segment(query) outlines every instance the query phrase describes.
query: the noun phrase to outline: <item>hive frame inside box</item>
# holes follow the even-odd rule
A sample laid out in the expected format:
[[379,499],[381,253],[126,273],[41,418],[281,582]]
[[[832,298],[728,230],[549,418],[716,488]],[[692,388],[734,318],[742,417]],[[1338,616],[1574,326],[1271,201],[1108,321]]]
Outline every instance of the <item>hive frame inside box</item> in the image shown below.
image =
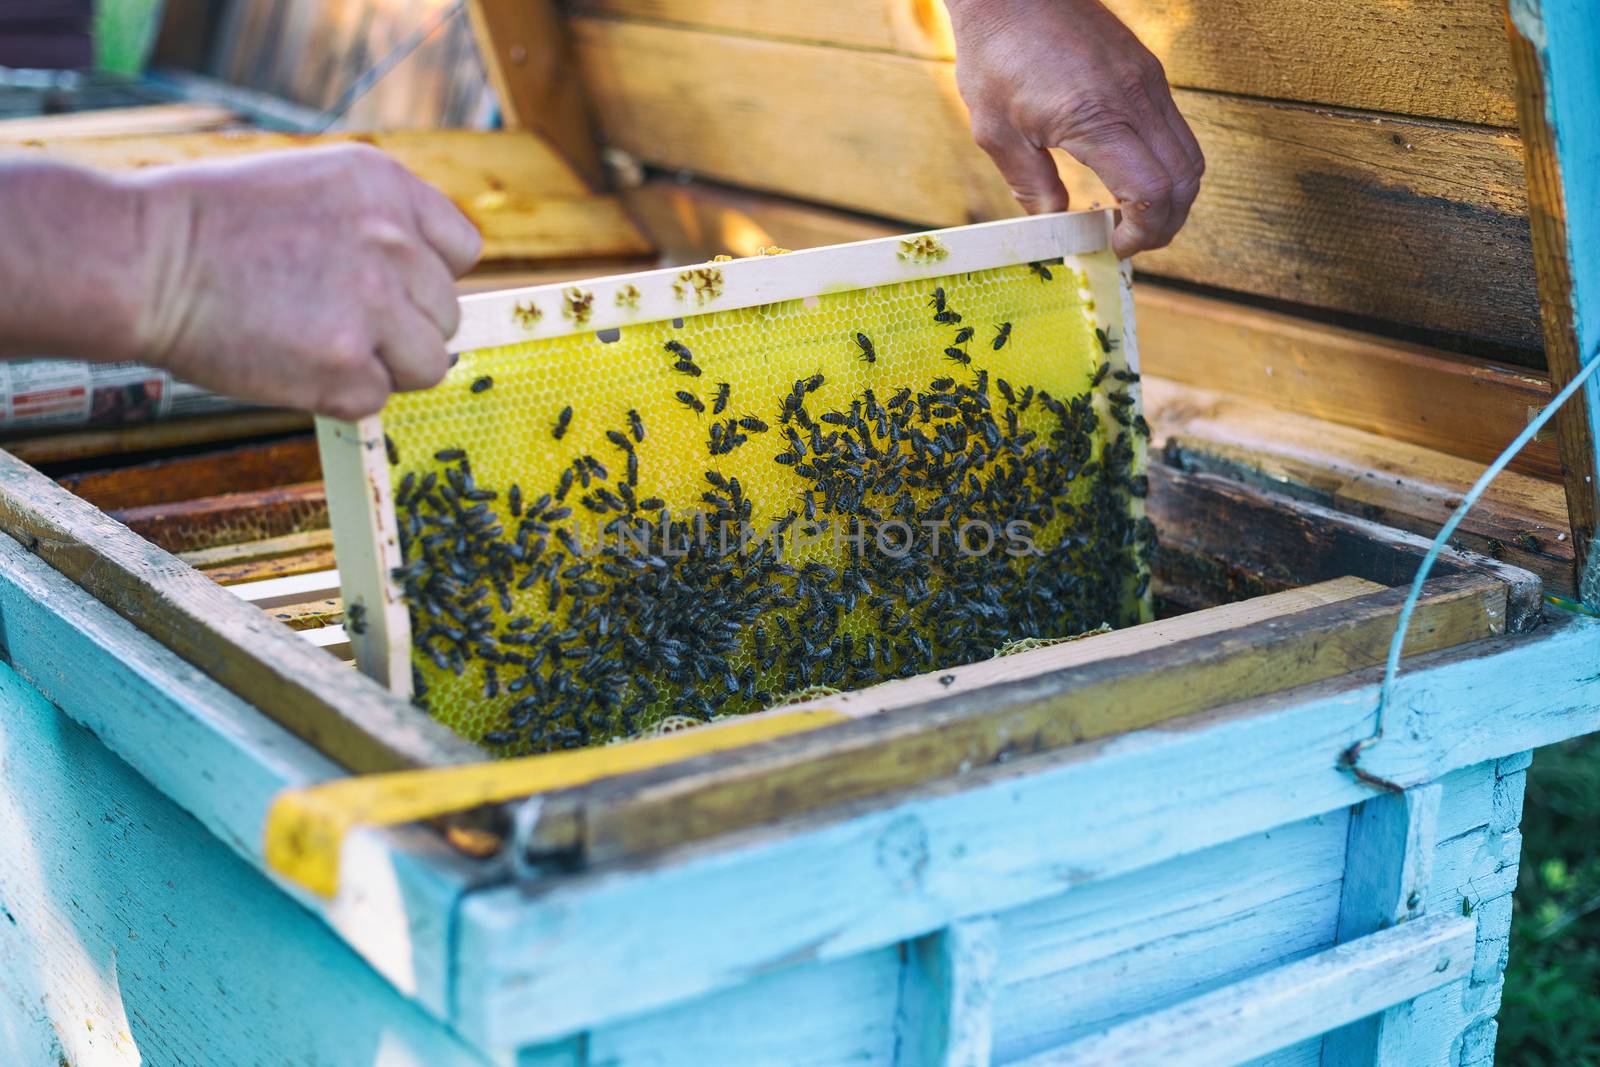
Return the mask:
[[[448,347],[455,353],[696,316],[882,286],[1107,251],[1114,222],[1109,211],[1084,211],[1010,220],[809,250],[586,280],[578,285],[549,285],[469,296],[461,299],[462,323]],[[357,606],[363,622],[349,633],[357,667],[398,695],[409,696],[412,688],[410,623],[402,589],[391,573],[403,563],[381,414],[355,422],[318,418],[317,427],[344,603]],[[1096,325],[1123,340],[1108,358],[1113,366],[1138,371],[1137,340],[1133,326],[1129,270],[1102,256],[1084,264]],[[560,312],[572,292],[582,292],[591,311],[585,322]],[[706,270],[719,274],[720,292],[708,298],[694,288],[695,277]],[[1143,503],[1135,498],[1130,507],[1137,518]],[[1137,398],[1137,384],[1127,388]]]

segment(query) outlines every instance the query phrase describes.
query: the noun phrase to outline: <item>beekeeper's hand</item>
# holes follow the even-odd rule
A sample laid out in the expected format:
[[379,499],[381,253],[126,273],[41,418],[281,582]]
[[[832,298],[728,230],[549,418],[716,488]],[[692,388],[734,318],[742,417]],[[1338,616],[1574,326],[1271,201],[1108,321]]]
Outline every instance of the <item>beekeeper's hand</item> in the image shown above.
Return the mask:
[[45,161],[0,164],[0,231],[8,235],[0,254],[0,355],[39,355],[149,362],[191,382],[243,399],[353,419],[379,410],[391,392],[433,386],[450,366],[445,345],[459,321],[453,280],[474,265],[482,244],[476,229],[445,197],[375,148],[347,145],[108,175]]
[[957,43],[957,78],[970,112],[976,141],[994,160],[1024,208],[1033,213],[1066,210],[1069,197],[1047,149],[1059,147],[1096,173],[1121,206],[1123,217],[1114,237],[1114,249],[1122,256],[1167,245],[1185,224],[1206,167],[1200,146],[1175,104],[1161,64],[1121,21],[1096,0],[947,0]]

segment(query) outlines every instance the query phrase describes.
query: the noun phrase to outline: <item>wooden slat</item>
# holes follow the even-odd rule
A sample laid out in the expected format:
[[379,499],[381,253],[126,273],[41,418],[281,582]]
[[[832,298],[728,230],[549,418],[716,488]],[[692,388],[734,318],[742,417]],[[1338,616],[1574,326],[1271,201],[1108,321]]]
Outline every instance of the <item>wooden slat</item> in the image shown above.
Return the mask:
[[[1584,357],[1579,341],[1572,255],[1577,253],[1593,272],[1592,249],[1574,249],[1568,224],[1567,179],[1585,194],[1592,195],[1592,145],[1585,146],[1587,153],[1565,163],[1576,173],[1565,174],[1547,86],[1547,56],[1509,17],[1505,24],[1517,80],[1517,101],[1524,141],[1533,246],[1547,365],[1554,385],[1561,389],[1582,369]],[[1584,394],[1573,398],[1554,418],[1567,485],[1567,501],[1576,557],[1587,572],[1600,514],[1600,461],[1597,455],[1597,391],[1592,382]],[[1531,4],[1523,13],[1546,49],[1551,47],[1538,4]],[[1583,110],[1593,111],[1593,100],[1565,100],[1568,121],[1576,124]],[[1586,41],[1578,47],[1583,58],[1565,53],[1563,62],[1582,68],[1592,57]],[[1600,591],[1585,587],[1583,600],[1592,604],[1600,601]],[[1582,195],[1579,210],[1588,214],[1595,209]],[[1592,123],[1594,114],[1581,117]],[[1600,337],[1590,326],[1590,337]]]
[[110,455],[164,451],[189,446],[294,432],[312,428],[312,417],[299,411],[260,410],[177,419],[135,426],[86,430],[16,438],[0,444],[10,454],[30,464],[41,465],[78,461]]
[[291,604],[280,605],[267,610],[271,617],[295,630],[315,629],[344,622],[342,600],[338,595]]
[[[1384,0],[1107,0],[1107,4],[1164,63],[1170,80],[1180,86],[1272,98],[1512,127],[1516,124],[1512,73],[1505,53],[1499,10],[1490,0],[1462,4],[1453,0],[1418,0],[1400,5]],[[807,3],[773,4],[760,0],[577,0],[576,13],[651,20],[705,30],[898,53],[929,59],[952,59],[955,44],[943,6],[928,0],[811,0]]]
[[[1487,464],[1522,430],[1532,416],[1551,398],[1549,383],[1543,376],[1284,314],[1147,284],[1136,289],[1142,370],[1153,376],[1231,393],[1262,403]],[[1530,444],[1512,464],[1512,470],[1560,481],[1561,467],[1553,432]]]
[[667,260],[674,263],[701,262],[720,254],[747,256],[758,254],[762,248],[775,246],[795,250],[903,234],[909,228],[901,224],[846,213],[798,201],[703,183],[656,179],[635,188],[624,190],[619,194]]
[[218,128],[235,121],[235,114],[228,108],[206,103],[172,103],[71,113],[34,118],[0,119],[0,142],[45,139],[56,141],[86,137],[149,135],[203,131]]
[[0,146],[0,160],[11,154],[37,154],[110,169],[126,169],[349,141],[368,142],[390,153],[415,174],[440,188],[483,231],[486,259],[508,260],[643,255],[651,248],[612,197],[592,195],[569,167],[538,135],[532,133],[439,130],[362,134],[305,135],[253,132],[70,140]]
[[329,524],[324,485],[319,481],[241,493],[229,493],[177,502],[114,510],[109,516],[170,553],[251,541],[325,527]]
[[321,476],[315,439],[308,436],[256,445],[238,447],[219,452],[154,461],[133,466],[70,475],[59,479],[62,485],[97,506],[108,510],[170,503],[232,492],[244,492],[315,480]]
[[[1231,398],[1226,395],[1149,377],[1144,381],[1146,409],[1158,440],[1167,444],[1169,459],[1190,468],[1246,478],[1263,486],[1431,537],[1442,525],[1481,472],[1481,464]],[[1497,479],[1457,532],[1460,542],[1475,551],[1486,553],[1538,574],[1552,591],[1570,595],[1574,589],[1573,552],[1561,486],[1510,471]]]
[[[1152,273],[1487,341],[1528,355],[1541,345],[1519,140],[1509,131],[1326,110],[1182,90],[1178,101],[1205,148],[1210,166],[1206,188],[1185,231],[1171,248],[1140,257],[1139,266]],[[576,44],[593,103],[608,140],[641,159],[745,186],[780,192],[923,225],[954,224],[1014,214],[1019,211],[997,171],[973,143],[949,63],[591,18],[574,20]],[[1072,163],[1063,170],[1080,207],[1107,197],[1089,173]]]
[[1323,1033],[1327,1028],[1355,1021],[1472,975],[1477,923],[1460,915],[1443,915],[1385,930],[1111,1027],[1107,1031],[1016,1062],[1018,1067],[1161,1067],[1173,1062],[1173,1049],[1181,1049],[1186,1067],[1224,1067],[1257,1059]]
[[[929,782],[976,768],[1166,721],[1193,712],[1332,677],[1382,662],[1406,590],[1395,589],[1162,648],[1018,682],[1008,683],[847,723],[771,746],[764,746],[594,786],[581,815],[582,853],[589,862],[615,860],[864,797]],[[1459,575],[1436,581],[1418,609],[1406,647],[1414,654],[1491,636],[1503,627],[1507,587],[1483,575]]]
[[196,569],[205,570],[284,558],[332,548],[331,530],[319,529],[234,545],[222,546],[179,553],[179,558]]
[[[1382,591],[1384,586],[1360,578],[1346,577],[1122,629],[905,679],[898,679],[855,691],[798,704],[793,708],[828,707],[855,717],[919,705],[958,693],[1056,671],[1067,670],[1117,656],[1142,654],[1178,642],[1259,623]],[[792,709],[787,708],[770,714],[784,714]]]
[[[309,532],[328,539],[330,543],[323,547],[292,554],[220,565],[204,569],[202,573],[220,585],[229,586],[275,578],[286,577],[330,570],[336,567],[336,557],[331,544],[331,532],[324,529]],[[224,546],[246,548],[263,542],[249,542],[236,546]]]
[[9,455],[0,452],[0,528],[129,621],[334,760],[359,773],[473,762],[482,753],[420,712],[301,640],[291,631]]
[[468,7],[481,56],[499,101],[505,127],[515,129],[531,129],[543,135],[590,187],[599,188],[602,178],[593,127],[578,81],[565,24],[551,0],[469,0]]

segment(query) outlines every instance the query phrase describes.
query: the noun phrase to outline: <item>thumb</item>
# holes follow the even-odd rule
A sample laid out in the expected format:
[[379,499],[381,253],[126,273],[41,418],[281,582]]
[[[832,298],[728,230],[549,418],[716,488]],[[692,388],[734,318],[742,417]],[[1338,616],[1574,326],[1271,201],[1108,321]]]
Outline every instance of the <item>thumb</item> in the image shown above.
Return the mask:
[[1049,151],[1035,147],[1010,126],[975,131],[976,140],[997,166],[1021,206],[1030,214],[1063,211],[1069,207],[1069,196]]

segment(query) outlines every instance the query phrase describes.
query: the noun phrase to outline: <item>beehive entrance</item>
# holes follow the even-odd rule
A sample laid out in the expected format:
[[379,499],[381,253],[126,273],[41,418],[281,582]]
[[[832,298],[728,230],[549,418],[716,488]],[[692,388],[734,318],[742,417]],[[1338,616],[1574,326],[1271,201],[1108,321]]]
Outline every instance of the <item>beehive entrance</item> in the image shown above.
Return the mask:
[[[448,726],[507,755],[603,743],[674,724],[758,711],[816,686],[844,690],[989,657],[1010,640],[1055,638],[1138,620],[1146,600],[1148,525],[1142,517],[1144,437],[1122,326],[1119,274],[1107,251],[937,274],[943,242],[900,247],[897,262],[924,276],[854,287],[819,284],[811,295],[716,310],[741,262],[683,271],[671,279],[680,315],[606,328],[600,285],[510,305],[526,326],[560,314],[567,326],[554,336],[467,352],[439,389],[395,398],[381,417],[397,557],[389,577],[404,608],[413,697]],[[642,297],[635,285],[611,286],[611,321]]]

